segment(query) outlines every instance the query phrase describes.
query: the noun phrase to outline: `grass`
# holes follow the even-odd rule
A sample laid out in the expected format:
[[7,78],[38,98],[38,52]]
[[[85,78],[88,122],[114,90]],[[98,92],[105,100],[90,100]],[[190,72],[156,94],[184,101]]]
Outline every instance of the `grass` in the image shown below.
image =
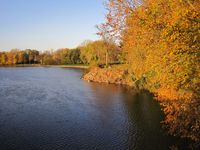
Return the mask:
[[82,64],[78,64],[64,65],[48,65],[34,64],[18,64],[16,65],[1,65],[0,67],[51,67],[66,68],[75,68],[86,69],[90,67],[87,65]]

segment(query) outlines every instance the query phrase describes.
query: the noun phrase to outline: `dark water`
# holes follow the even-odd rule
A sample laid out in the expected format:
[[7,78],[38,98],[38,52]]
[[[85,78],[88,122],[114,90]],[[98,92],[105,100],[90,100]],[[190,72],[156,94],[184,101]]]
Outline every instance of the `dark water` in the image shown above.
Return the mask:
[[89,83],[81,80],[82,70],[76,69],[46,68],[0,68],[0,150],[66,150],[70,149],[74,150],[78,149],[93,150],[97,149],[101,150],[124,150],[128,149],[143,150],[162,150],[167,149],[174,143],[173,138],[166,136],[162,131],[160,124],[163,115],[160,110],[158,103],[154,101],[151,95],[147,93],[135,94],[119,86],[102,84]]

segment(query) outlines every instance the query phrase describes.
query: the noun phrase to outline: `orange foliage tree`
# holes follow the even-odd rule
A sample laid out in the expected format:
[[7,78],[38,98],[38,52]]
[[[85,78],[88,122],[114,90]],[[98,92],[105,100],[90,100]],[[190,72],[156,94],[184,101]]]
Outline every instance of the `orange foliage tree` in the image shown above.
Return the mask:
[[110,39],[120,41],[121,39],[122,32],[126,29],[126,24],[125,22],[126,18],[136,7],[137,6],[141,4],[141,1],[139,0],[108,0],[105,4],[107,11],[108,11],[106,17],[106,22],[96,27],[99,29],[99,32],[97,33],[106,39]]
[[[109,34],[109,36],[120,35],[119,37],[122,42],[123,50],[127,53],[126,58],[127,62],[130,66],[132,74],[135,83],[143,84],[142,88],[146,88],[155,93],[163,107],[166,117],[167,118],[163,121],[168,128],[170,133],[176,135],[183,137],[186,137],[198,142],[200,138],[200,61],[200,0],[145,0],[142,5],[135,5],[127,0],[121,1],[115,1],[109,0],[108,3],[109,9],[106,21],[107,22],[101,26],[105,26],[105,30],[99,30],[104,34]],[[123,4],[130,4],[133,6],[125,5]],[[118,21],[123,22],[118,24]]]

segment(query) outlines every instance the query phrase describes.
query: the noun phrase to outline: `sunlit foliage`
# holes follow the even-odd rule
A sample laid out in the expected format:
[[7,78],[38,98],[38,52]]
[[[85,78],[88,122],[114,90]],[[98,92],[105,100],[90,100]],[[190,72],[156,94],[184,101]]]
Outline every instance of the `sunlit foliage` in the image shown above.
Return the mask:
[[[176,135],[189,138],[195,141],[200,141],[200,59],[200,0],[149,0],[143,1],[143,4],[136,7],[131,3],[132,7],[123,4],[130,4],[128,0],[121,1],[119,0],[108,0],[108,10],[109,10],[105,24],[102,24],[106,27],[112,27],[115,23],[118,24],[115,20],[122,21],[123,28],[113,28],[113,32],[115,29],[120,34],[126,61],[130,66],[133,78],[133,82],[143,88],[146,88],[152,92],[154,92],[160,101],[161,104],[166,115],[166,118],[164,122],[168,128],[170,133]],[[108,30],[100,30],[100,33],[113,36],[112,32]],[[125,12],[126,8],[128,12],[122,15],[121,11]],[[112,15],[113,12],[119,15]],[[122,10],[121,5],[125,6]]]
[[121,54],[120,48],[116,46],[113,42],[108,42],[103,40],[99,40],[99,41],[90,42],[86,42],[80,46],[81,54],[80,56],[82,61],[86,64],[95,65],[103,65],[112,63],[116,63],[119,62],[120,52]]
[[24,64],[35,64],[39,63],[39,51],[35,50],[31,50],[29,49],[22,51],[18,49],[12,49],[11,51],[7,52],[0,52],[0,65],[7,65]]
[[82,62],[82,60],[80,58],[80,49],[69,49],[65,48],[63,49],[59,49],[55,51],[51,50],[43,51],[45,52],[40,52],[36,50],[27,49],[25,50],[14,49],[8,52],[0,52],[0,65],[7,65],[26,64],[33,64],[52,65],[57,65],[76,64],[81,64]]
[[107,8],[106,22],[99,25],[97,27],[99,30],[98,35],[100,35],[105,39],[111,39],[119,42],[120,41],[122,36],[122,32],[126,29],[127,25],[125,21],[126,19],[133,11],[137,6],[141,5],[141,0],[108,0],[105,4],[106,10]]

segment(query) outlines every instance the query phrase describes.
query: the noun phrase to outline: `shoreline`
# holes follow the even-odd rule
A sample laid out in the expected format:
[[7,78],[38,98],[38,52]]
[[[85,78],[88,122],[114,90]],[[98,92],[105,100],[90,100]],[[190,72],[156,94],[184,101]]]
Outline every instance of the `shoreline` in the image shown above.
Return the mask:
[[47,67],[62,68],[72,68],[83,69],[87,69],[90,67],[86,65],[48,65],[34,64],[19,64],[17,65],[0,65],[0,69],[2,67]]
[[114,65],[113,67],[109,68],[101,68],[97,67],[91,68],[90,69],[87,73],[83,74],[83,75],[82,79],[89,82],[104,83],[108,84],[123,85],[131,87],[133,87],[132,82],[126,77],[128,77],[128,73],[127,69],[122,69],[128,67],[124,65]]

